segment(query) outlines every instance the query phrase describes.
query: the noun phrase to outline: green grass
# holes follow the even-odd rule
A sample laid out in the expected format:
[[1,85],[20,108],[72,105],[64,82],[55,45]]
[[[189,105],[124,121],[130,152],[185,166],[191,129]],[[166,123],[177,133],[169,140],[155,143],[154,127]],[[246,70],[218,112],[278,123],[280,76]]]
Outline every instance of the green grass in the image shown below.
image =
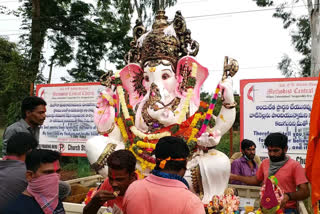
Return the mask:
[[[219,144],[217,145],[216,149],[224,153],[229,157],[230,153],[230,135],[228,131],[221,139]],[[239,131],[233,131],[233,152],[231,153],[239,152],[240,146],[240,135]]]
[[78,167],[77,169],[78,177],[83,177],[90,176],[92,174],[91,171],[90,164],[87,158],[85,157],[78,157]]
[[63,171],[74,171],[77,173],[77,177],[79,178],[89,176],[95,174],[95,173],[90,167],[90,165],[88,159],[85,157],[65,157],[65,156],[61,158],[61,167]]

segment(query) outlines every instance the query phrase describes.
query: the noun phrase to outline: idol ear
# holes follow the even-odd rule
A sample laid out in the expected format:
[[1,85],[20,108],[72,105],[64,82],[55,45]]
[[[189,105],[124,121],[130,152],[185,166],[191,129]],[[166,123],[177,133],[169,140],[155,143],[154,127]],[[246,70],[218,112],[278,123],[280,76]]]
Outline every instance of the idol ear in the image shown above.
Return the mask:
[[129,102],[131,106],[135,107],[136,104],[140,102],[145,94],[145,89],[142,83],[143,79],[143,71],[139,65],[137,64],[129,64],[123,68],[120,72],[120,80],[121,78],[123,88],[128,92],[129,96]]
[[197,66],[196,83],[194,87],[193,95],[191,100],[197,108],[200,104],[200,91],[201,87],[208,76],[208,68],[204,67],[197,62],[194,57],[188,56],[186,56],[181,58],[178,62],[177,66],[177,70],[176,74],[178,82],[176,90],[177,90],[177,93],[184,97],[186,96],[186,88],[183,88],[183,84],[187,83],[187,76],[186,76],[184,71],[189,71],[191,76],[192,67],[192,63],[195,63]]

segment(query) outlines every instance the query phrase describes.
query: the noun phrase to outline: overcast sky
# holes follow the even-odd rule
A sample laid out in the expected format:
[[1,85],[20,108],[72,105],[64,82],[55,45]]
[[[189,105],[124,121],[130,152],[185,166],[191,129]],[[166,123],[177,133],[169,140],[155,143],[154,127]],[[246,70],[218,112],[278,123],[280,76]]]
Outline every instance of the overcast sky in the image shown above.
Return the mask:
[[[275,78],[282,77],[281,72],[277,69],[277,65],[284,53],[286,53],[295,60],[298,65],[299,55],[294,50],[291,44],[290,31],[283,29],[281,19],[271,18],[274,11],[259,7],[251,0],[178,0],[178,4],[175,6],[166,10],[166,13],[170,20],[174,17],[175,11],[180,10],[187,21],[187,27],[192,31],[192,38],[200,43],[200,50],[197,59],[201,64],[209,69],[209,76],[204,85],[202,90],[213,92],[217,83],[221,79],[224,56],[228,56],[238,60],[240,69],[234,78],[234,89],[239,92],[239,85],[240,79]],[[0,15],[0,35],[6,35],[12,42],[17,42],[18,38],[20,22],[17,18],[10,16]],[[65,68],[61,68],[55,67],[52,79],[52,83],[56,83],[60,82],[60,76],[66,76]],[[297,14],[306,14],[308,10],[300,3],[292,4],[292,10]],[[16,0],[0,0],[0,5],[5,5],[12,9],[17,7],[20,3]],[[44,49],[47,57],[52,54],[48,47],[50,46],[46,43]],[[46,67],[44,75],[48,76],[48,70]]]

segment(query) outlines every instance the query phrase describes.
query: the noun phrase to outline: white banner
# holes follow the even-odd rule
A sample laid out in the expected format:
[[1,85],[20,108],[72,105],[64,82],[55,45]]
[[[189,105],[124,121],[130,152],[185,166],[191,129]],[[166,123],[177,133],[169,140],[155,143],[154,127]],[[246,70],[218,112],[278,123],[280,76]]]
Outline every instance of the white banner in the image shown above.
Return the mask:
[[37,96],[42,97],[47,103],[46,119],[40,130],[40,138],[39,140],[40,148],[56,150],[62,153],[62,155],[73,156],[86,156],[85,151],[85,143],[89,137],[98,135],[93,119],[94,111],[99,94],[105,87],[97,83],[72,83],[70,84],[57,84],[37,85]]
[[264,145],[264,139],[269,133],[276,132],[280,132],[288,136],[288,155],[299,162],[304,166],[307,150],[309,131],[310,116],[313,99],[317,84],[317,78],[284,78],[282,79],[266,79],[244,80],[240,80],[241,100],[241,110],[240,114],[241,128],[241,139],[249,139],[255,142],[257,146],[256,153],[263,159],[268,157],[267,149]]

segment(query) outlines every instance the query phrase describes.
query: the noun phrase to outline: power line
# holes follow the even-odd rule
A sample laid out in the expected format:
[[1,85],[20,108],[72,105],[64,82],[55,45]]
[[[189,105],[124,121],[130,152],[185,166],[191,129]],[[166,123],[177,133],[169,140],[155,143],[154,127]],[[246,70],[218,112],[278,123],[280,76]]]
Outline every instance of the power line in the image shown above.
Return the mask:
[[[190,16],[185,17],[185,19],[193,19],[207,17],[219,16],[226,15],[231,15],[249,13],[253,13],[269,11],[274,10],[277,8],[275,7],[271,7],[273,8],[269,8],[250,10],[237,11],[218,13],[204,15]],[[69,15],[63,16],[59,15],[55,16],[45,16],[39,17],[43,19],[46,18],[52,18],[67,17],[65,16],[70,17],[82,15],[83,14],[74,14],[76,15],[72,15],[68,16]],[[298,5],[296,6],[292,6],[282,7],[285,8],[291,8],[306,7],[303,5]],[[15,19],[0,19],[0,21],[17,20]],[[89,13],[88,15],[90,15]]]
[[[208,17],[216,16],[229,15],[240,14],[247,13],[251,13],[262,12],[274,10],[276,9],[276,7],[272,7],[272,8],[259,9],[253,10],[236,11],[230,12],[226,12],[213,14],[201,15],[197,16],[193,16],[185,17],[187,19],[199,18]],[[286,8],[291,8],[304,7],[304,5],[296,5],[298,6],[283,7]]]
[[0,21],[19,21],[17,20],[21,18],[19,17],[15,18],[9,19],[0,19]]
[[5,36],[18,35],[22,35],[24,33],[14,33],[12,34],[0,34],[0,36]]
[[[269,65],[271,66],[267,66],[251,67],[239,67],[239,70],[243,70],[258,69],[273,68],[278,68],[278,66],[276,65]],[[218,70],[220,69],[213,69],[211,70],[210,68],[209,72],[222,72],[222,69]]]
[[[252,10],[239,11],[227,12],[212,14],[203,15],[184,17],[187,19],[198,19],[197,21],[201,18],[200,20],[207,20],[203,18],[210,17],[220,16],[227,15],[241,14],[248,13],[252,13],[270,11],[276,9],[274,6],[273,8],[269,8]],[[296,5],[298,6],[283,7],[286,8],[291,8],[304,7],[304,5]],[[63,16],[45,16],[41,18],[50,17],[54,18],[57,17],[65,17]],[[16,19],[0,19],[0,21],[5,21],[14,20],[18,20]],[[13,35],[11,34],[2,34],[0,36]],[[69,32],[75,32],[71,30],[70,30]],[[19,35],[19,34],[13,34],[15,35]],[[73,16],[77,16],[79,15],[75,15]],[[193,20],[191,21],[195,21],[197,20]]]
[[12,30],[8,29],[10,30],[2,30],[2,32],[16,32],[27,31],[25,30],[20,29],[18,30]]
[[17,3],[17,1],[0,1],[0,4],[7,3]]

